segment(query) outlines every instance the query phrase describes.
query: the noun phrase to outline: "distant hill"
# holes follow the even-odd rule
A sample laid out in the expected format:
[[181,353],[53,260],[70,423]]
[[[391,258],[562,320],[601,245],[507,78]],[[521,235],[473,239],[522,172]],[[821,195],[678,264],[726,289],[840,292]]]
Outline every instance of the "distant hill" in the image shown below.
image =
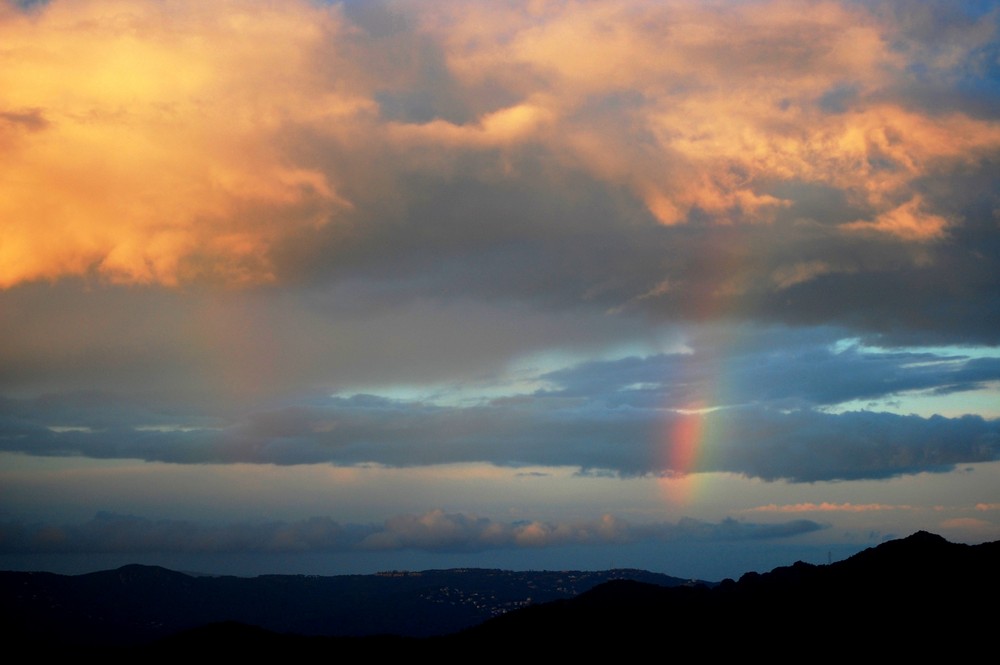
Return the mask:
[[[609,582],[570,600],[532,607],[469,629],[454,638],[458,643],[504,645],[516,640],[543,646],[549,655],[586,654],[598,646],[627,645],[630,650],[655,649],[676,653],[698,652],[715,657],[746,657],[754,655],[781,661],[827,661],[833,658],[861,658],[938,657],[953,661],[996,652],[1000,615],[1000,541],[974,546],[950,543],[939,536],[920,531],[912,536],[870,548],[842,562],[821,566],[799,562],[764,574],[750,573],[712,588],[702,587],[665,588],[626,580]],[[584,635],[597,636],[597,640],[580,639]]]
[[[801,562],[709,586],[639,571],[579,572],[518,572],[468,569],[375,576],[316,577],[198,578],[159,568],[129,566],[115,571],[72,577],[35,573],[0,573],[4,624],[14,642],[59,646],[134,645],[116,652],[129,658],[157,654],[177,656],[224,648],[227,654],[283,657],[327,653],[414,657],[423,654],[447,661],[480,657],[528,659],[605,656],[628,660],[654,654],[665,659],[753,657],[782,662],[825,661],[835,658],[973,658],[995,652],[1000,584],[1000,541],[974,546],[949,543],[938,535],[922,532],[871,548],[844,561],[819,567]],[[453,631],[445,626],[465,624]]]
[[640,570],[519,572],[488,569],[460,569],[335,576],[271,575],[249,578],[226,576],[194,576],[154,566],[129,565],[115,570],[72,576],[47,573],[0,572],[0,619],[13,636],[36,643],[93,646],[144,644],[182,631],[215,623],[242,623],[274,632],[313,636],[367,636],[392,634],[408,638],[450,634],[527,605],[573,597],[609,580],[626,579],[667,587],[698,582]]

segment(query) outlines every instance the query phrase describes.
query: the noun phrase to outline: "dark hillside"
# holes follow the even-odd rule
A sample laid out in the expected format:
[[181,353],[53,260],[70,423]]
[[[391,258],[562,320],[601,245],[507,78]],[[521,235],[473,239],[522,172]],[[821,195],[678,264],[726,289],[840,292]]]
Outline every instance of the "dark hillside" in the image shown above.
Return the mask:
[[[44,574],[0,573],[4,620],[11,642],[76,652],[81,645],[111,656],[181,655],[224,648],[230,655],[314,656],[317,652],[412,657],[424,653],[446,662],[489,654],[492,658],[592,657],[638,658],[653,653],[674,657],[764,657],[781,662],[838,658],[968,658],[994,650],[997,621],[995,605],[1000,589],[1000,542],[972,546],[950,543],[938,536],[922,532],[866,550],[847,560],[822,567],[800,562],[762,574],[752,573],[718,584],[656,584],[654,575],[635,570],[630,580],[619,574],[463,570],[336,578],[273,576],[251,580],[236,578],[196,578],[163,569],[132,567],[76,578]],[[400,630],[371,630],[379,626],[445,625],[462,608],[480,610],[489,596],[495,617],[443,636],[416,638]],[[352,614],[369,632],[347,633],[337,618]],[[530,588],[534,602],[510,612],[506,598],[523,595]],[[558,600],[537,602],[547,594]]]
[[253,578],[192,576],[157,567],[128,565],[119,569],[77,576],[66,576],[43,573],[0,572],[0,615],[12,638],[35,643],[75,646],[122,646],[142,644],[200,626],[235,622],[282,634],[359,637],[389,634],[411,637],[425,637],[453,633],[526,605],[570,598],[611,579],[629,578],[665,586],[685,584],[686,580],[639,570],[585,571],[507,571],[488,569],[463,569],[338,576],[269,575]]
[[462,633],[455,639],[468,645],[487,643],[498,649],[524,638],[553,654],[582,655],[617,644],[637,653],[654,649],[705,650],[719,657],[769,653],[779,659],[864,656],[968,656],[994,650],[998,616],[995,607],[1000,587],[1000,542],[972,546],[949,543],[938,536],[921,532],[904,539],[890,542],[833,565],[817,566],[800,562],[763,574],[749,573],[737,581],[728,580],[715,588],[665,588],[627,581],[610,582],[571,600],[534,607],[499,618]]

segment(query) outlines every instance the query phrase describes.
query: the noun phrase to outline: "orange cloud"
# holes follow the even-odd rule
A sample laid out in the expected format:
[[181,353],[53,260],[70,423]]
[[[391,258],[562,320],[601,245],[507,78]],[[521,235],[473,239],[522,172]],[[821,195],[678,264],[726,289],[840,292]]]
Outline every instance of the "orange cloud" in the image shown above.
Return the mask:
[[549,116],[545,109],[528,104],[520,104],[508,108],[504,108],[484,115],[475,125],[459,125],[439,119],[424,124],[404,123],[389,123],[388,127],[393,141],[401,144],[459,146],[477,146],[490,147],[516,141],[520,138],[535,132]]
[[33,279],[50,279],[95,270],[113,281],[173,283],[208,274],[230,281],[269,280],[268,246],[283,233],[324,223],[347,204],[329,175],[297,154],[288,126],[333,121],[368,111],[367,101],[348,90],[331,93],[312,69],[320,58],[336,56],[332,46],[345,29],[337,11],[307,3],[227,2],[125,2],[89,0],[81,2],[53,2],[27,15],[6,6],[0,15],[0,87],[4,92],[0,102],[0,140],[5,152],[0,168],[0,288]]
[[813,512],[843,512],[854,513],[899,510],[911,510],[912,506],[906,505],[876,504],[858,504],[846,503],[838,504],[826,502],[818,503],[808,503],[788,504],[784,505],[770,504],[749,509],[745,512],[792,513]]
[[997,525],[977,518],[964,518],[960,517],[943,520],[940,525],[940,528],[965,532],[968,537],[974,537],[983,534],[990,534],[990,538],[995,537],[998,528]]
[[772,274],[772,280],[779,289],[786,289],[800,283],[809,281],[816,277],[836,271],[827,262],[821,261],[810,261],[808,262],[801,262],[790,266],[786,266],[776,269]]
[[895,235],[903,239],[915,241],[926,241],[938,239],[944,235],[949,223],[945,218],[928,213],[924,210],[923,198],[916,194],[911,200],[878,216],[875,220],[870,222],[861,220],[842,225],[843,229],[850,231],[873,231]]
[[[470,86],[496,81],[547,108],[557,128],[537,138],[567,162],[609,181],[629,187],[664,225],[682,223],[696,210],[718,222],[768,222],[787,202],[766,192],[767,183],[786,179],[836,186],[876,211],[868,227],[911,241],[939,238],[948,222],[922,210],[911,189],[915,180],[946,164],[970,159],[1000,147],[1000,125],[958,114],[930,116],[885,101],[865,102],[865,96],[885,89],[908,64],[892,45],[894,28],[859,6],[842,3],[781,1],[740,3],[624,2],[540,3],[526,8],[516,3],[437,3],[435,12],[424,17],[424,27],[445,44],[452,72]],[[857,101],[836,112],[823,108],[824,96],[846,85]],[[609,105],[595,112],[592,106],[602,99]]]
[[[1000,124],[955,112],[930,114],[893,100],[893,85],[907,71],[906,52],[893,47],[898,28],[856,3],[775,0],[740,3],[620,0],[603,2],[395,3],[386,11],[407,13],[407,34],[386,39],[352,24],[339,6],[298,0],[275,4],[264,0],[160,3],[153,0],[54,0],[26,12],[6,3],[0,10],[0,150],[0,289],[31,280],[95,273],[116,282],[176,284],[202,278],[249,284],[275,279],[272,251],[284,240],[346,217],[364,222],[400,192],[397,177],[416,172],[446,181],[460,163],[467,177],[516,178],[519,152],[543,157],[547,170],[582,172],[638,199],[660,223],[768,224],[792,203],[774,192],[776,182],[806,182],[837,188],[867,216],[839,227],[843,233],[873,232],[908,243],[940,240],[958,220],[947,219],[915,190],[920,179],[1000,150]],[[379,95],[431,90],[445,80],[461,114],[415,120],[383,112]],[[842,268],[813,260],[772,276],[779,287]],[[408,57],[424,47],[430,44],[445,65],[431,74]],[[474,173],[460,156],[478,152]]]

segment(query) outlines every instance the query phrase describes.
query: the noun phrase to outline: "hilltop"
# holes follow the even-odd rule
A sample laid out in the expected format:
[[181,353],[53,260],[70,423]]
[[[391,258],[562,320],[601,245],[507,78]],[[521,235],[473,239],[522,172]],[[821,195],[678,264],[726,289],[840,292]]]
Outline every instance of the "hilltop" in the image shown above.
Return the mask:
[[640,571],[514,571],[463,569],[333,577],[271,575],[256,578],[196,577],[156,567],[132,566],[77,577],[40,573],[0,573],[3,620],[15,642],[66,648],[113,649],[178,655],[222,647],[231,653],[283,655],[319,648],[363,649],[368,653],[411,655],[424,652],[453,659],[488,647],[491,654],[515,657],[529,644],[535,656],[583,656],[625,650],[639,654],[655,648],[686,654],[700,648],[718,657],[768,653],[771,659],[790,660],[805,648],[831,656],[971,655],[993,643],[995,615],[991,608],[1000,590],[1000,541],[978,545],[955,544],[933,534],[921,532],[864,551],[841,562],[818,566],[801,562],[715,584]]

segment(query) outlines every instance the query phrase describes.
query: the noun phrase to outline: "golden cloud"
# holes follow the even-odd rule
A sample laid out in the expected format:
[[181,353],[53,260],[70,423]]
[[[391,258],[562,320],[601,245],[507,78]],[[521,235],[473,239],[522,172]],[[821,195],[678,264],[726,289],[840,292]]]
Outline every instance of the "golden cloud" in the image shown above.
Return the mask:
[[[716,222],[768,222],[787,202],[765,191],[769,182],[792,180],[832,185],[877,211],[869,227],[912,241],[941,237],[948,222],[924,211],[911,190],[916,179],[957,161],[968,161],[1000,147],[1000,125],[957,114],[925,115],[878,97],[908,65],[892,44],[895,28],[855,4],[779,1],[745,3],[611,2],[492,3],[469,8],[465,2],[438,3],[423,25],[445,44],[452,72],[470,86],[496,81],[546,109],[555,129],[537,137],[557,155],[605,180],[628,186],[663,224],[683,223],[695,209]],[[838,92],[858,101],[832,111],[823,107],[825,98]],[[594,112],[602,101],[617,108],[611,112]]]
[[[111,281],[174,284],[200,279],[253,283],[275,279],[272,251],[282,240],[351,215],[363,221],[372,202],[396,196],[395,175],[416,171],[447,179],[464,153],[474,152],[496,160],[492,169],[471,177],[517,177],[518,149],[527,145],[553,169],[581,171],[637,198],[660,223],[768,224],[791,203],[772,187],[781,182],[815,183],[841,190],[867,217],[840,226],[842,233],[874,232],[906,243],[941,239],[954,224],[916,191],[919,180],[1000,149],[1000,124],[955,112],[930,114],[893,99],[893,85],[909,64],[893,45],[897,28],[856,3],[781,0],[739,3],[613,2],[393,3],[388,10],[409,13],[407,34],[391,43],[351,23],[340,7],[310,2],[101,0],[53,1],[26,12],[6,3],[0,10],[0,239],[0,289],[26,281],[96,273]],[[468,117],[412,120],[382,112],[379,94],[429,89],[444,77]],[[421,66],[403,65],[419,43],[438,49],[446,71],[429,74]],[[786,286],[836,268],[813,260],[773,279]]]
[[881,214],[873,221],[860,220],[842,225],[846,231],[872,231],[894,235],[904,239],[915,241],[926,241],[935,240],[944,236],[949,223],[945,218],[924,211],[923,197],[916,195],[912,199],[897,207]]
[[0,106],[0,140],[5,152],[0,168],[0,217],[4,242],[0,246],[0,286],[95,271],[114,281],[174,283],[212,273],[227,281],[257,281],[269,279],[268,245],[291,228],[323,224],[346,202],[329,175],[298,156],[285,134],[289,125],[328,122],[366,110],[365,100],[347,90],[330,92],[330,82],[315,76],[314,63],[323,57],[336,58],[335,43],[345,29],[338,12],[307,3],[227,2],[122,2],[91,0],[80,2],[53,2],[30,14],[6,6],[0,15]]

